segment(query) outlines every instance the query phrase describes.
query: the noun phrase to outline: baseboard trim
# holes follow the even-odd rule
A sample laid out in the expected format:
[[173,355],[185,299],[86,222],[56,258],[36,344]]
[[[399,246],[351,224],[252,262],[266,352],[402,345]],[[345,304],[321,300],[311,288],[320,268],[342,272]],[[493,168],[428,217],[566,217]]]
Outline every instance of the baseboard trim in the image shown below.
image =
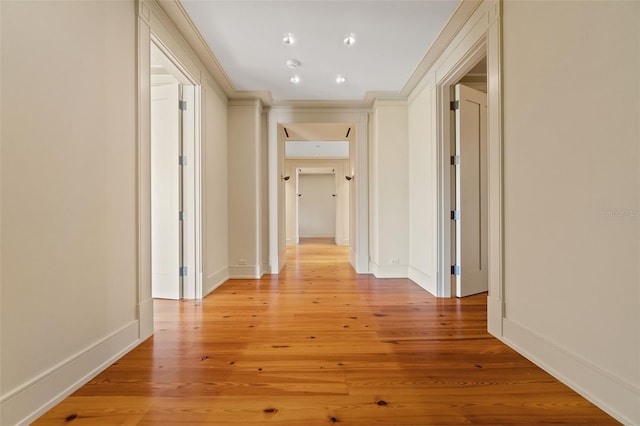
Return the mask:
[[339,238],[339,237],[335,239],[336,243],[336,245],[343,246],[349,246],[350,244],[350,242],[349,238]]
[[413,267],[409,266],[408,269],[408,278],[421,287],[426,291],[435,296],[436,294],[436,284],[433,278],[429,275]]
[[260,272],[260,266],[256,265],[245,265],[239,266],[235,265],[233,266],[229,266],[229,279],[258,279],[261,277]]
[[372,274],[377,278],[408,278],[408,265],[379,265],[375,262],[371,262],[369,268]]
[[203,297],[205,297],[219,287],[229,279],[230,275],[229,268],[225,267],[212,274],[208,275],[203,285]]
[[141,341],[138,337],[139,325],[137,320],[128,324],[112,334],[84,350],[62,362],[36,378],[3,396],[0,402],[0,424],[8,426],[13,425],[27,425],[33,422],[42,415],[138,345]]
[[503,333],[502,340],[521,354],[596,405],[613,417],[624,424],[640,424],[640,389],[629,382],[606,371],[592,363],[543,337],[531,330],[505,317],[503,321]]

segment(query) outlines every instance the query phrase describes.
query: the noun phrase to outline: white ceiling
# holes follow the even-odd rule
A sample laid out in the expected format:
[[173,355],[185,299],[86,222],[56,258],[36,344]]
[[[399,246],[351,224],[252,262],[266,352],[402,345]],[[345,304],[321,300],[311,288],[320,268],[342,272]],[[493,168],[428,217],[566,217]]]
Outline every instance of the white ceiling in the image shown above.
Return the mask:
[[[399,92],[403,87],[458,4],[460,0],[392,0],[344,0],[340,1],[296,0],[281,1],[273,0],[181,0],[182,4],[236,89],[242,91],[270,91],[274,101],[299,100],[363,100],[368,92]],[[281,40],[285,33],[293,33],[297,42],[291,46],[284,46]],[[287,59],[297,59],[302,65],[293,71],[286,66]],[[344,46],[343,39],[353,32],[357,42],[351,46]],[[346,84],[338,85],[335,80],[339,74],[347,78]],[[300,78],[300,84],[291,83],[290,78],[297,74]]]

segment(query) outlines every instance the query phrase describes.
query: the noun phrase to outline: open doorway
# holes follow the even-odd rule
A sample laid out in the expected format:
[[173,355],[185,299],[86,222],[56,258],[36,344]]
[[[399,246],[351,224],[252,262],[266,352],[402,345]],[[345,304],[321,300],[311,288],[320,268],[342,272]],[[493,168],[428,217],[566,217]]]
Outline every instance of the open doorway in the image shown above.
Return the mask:
[[150,52],[150,126],[151,218],[151,292],[153,298],[180,300],[184,298],[193,299],[201,297],[201,284],[198,279],[199,239],[199,181],[198,116],[197,111],[199,107],[196,85],[175,65],[168,53],[160,49],[155,43],[151,41]]
[[349,218],[339,217],[336,202],[337,195],[336,190],[336,176],[335,169],[311,168],[297,168],[297,175],[298,179],[297,206],[298,238],[323,238],[337,244],[338,224],[340,220],[347,222]]
[[451,106],[453,122],[453,133],[451,150],[453,154],[451,163],[452,199],[451,225],[452,257],[456,261],[452,267],[452,293],[457,297],[463,297],[488,291],[488,193],[487,148],[487,86],[486,57],[484,57],[463,77],[451,87],[453,99]]
[[[350,186],[345,176],[349,176],[349,154],[350,144],[349,140],[302,140],[290,138],[293,132],[284,127],[282,131],[289,135],[284,144],[285,170],[284,182],[286,241],[287,246],[299,245],[301,238],[329,238],[332,244],[343,246],[350,246],[350,205],[351,197]],[[351,132],[347,126],[346,132]]]

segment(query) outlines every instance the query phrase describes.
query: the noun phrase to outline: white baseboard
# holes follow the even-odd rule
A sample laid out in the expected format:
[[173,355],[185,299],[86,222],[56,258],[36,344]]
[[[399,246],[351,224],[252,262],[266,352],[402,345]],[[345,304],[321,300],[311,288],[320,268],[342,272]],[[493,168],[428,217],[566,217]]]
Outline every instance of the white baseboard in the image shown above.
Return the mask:
[[260,273],[261,273],[259,265],[234,265],[229,267],[229,279],[258,279],[261,277]]
[[346,238],[336,237],[335,241],[336,243],[336,245],[343,246],[349,246],[350,244],[349,238],[347,236]]
[[0,424],[5,426],[30,424],[61,401],[134,348],[142,341],[138,339],[139,325],[137,320],[130,323],[114,333],[52,368],[38,377],[3,396],[0,402]]
[[216,272],[209,274],[203,284],[203,298],[209,294],[229,279],[229,268],[225,267]]
[[640,389],[626,380],[602,369],[594,364],[509,319],[505,318],[503,322],[503,335],[502,340],[521,354],[567,385],[619,421],[626,425],[640,425]]
[[433,277],[413,267],[409,266],[408,269],[408,278],[410,279],[425,290],[431,294],[435,296],[436,294],[436,283]]
[[408,278],[408,265],[379,265],[375,262],[371,262],[369,269],[373,275],[377,278]]

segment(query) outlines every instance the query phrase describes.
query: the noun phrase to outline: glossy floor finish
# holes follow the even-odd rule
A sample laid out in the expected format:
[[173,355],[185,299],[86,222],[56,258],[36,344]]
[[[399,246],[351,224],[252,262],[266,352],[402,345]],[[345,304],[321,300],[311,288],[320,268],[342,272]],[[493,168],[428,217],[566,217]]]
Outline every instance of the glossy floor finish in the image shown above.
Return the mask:
[[617,424],[610,417],[486,332],[486,295],[458,299],[436,299],[406,279],[376,279],[369,275],[356,276],[347,261],[348,249],[310,240],[288,251],[288,261],[282,274],[258,280],[230,280],[199,303],[155,300],[156,334],[42,417],[36,424],[145,425],[246,425],[271,424],[297,426],[337,424],[358,425],[535,424],[547,423],[588,424]]

